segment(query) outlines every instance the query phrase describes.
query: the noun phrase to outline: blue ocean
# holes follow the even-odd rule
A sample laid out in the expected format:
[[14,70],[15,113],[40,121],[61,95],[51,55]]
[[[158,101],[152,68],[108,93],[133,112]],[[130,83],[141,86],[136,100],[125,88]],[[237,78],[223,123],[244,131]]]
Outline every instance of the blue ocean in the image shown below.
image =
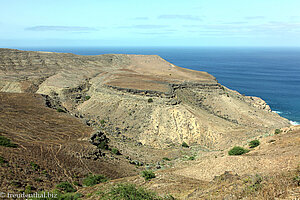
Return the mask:
[[265,100],[270,106],[273,111],[288,119],[294,124],[300,124],[300,48],[259,48],[249,47],[245,48],[237,47],[232,48],[226,47],[63,47],[25,47],[17,49],[25,50],[46,51],[72,53],[80,55],[119,54],[139,54],[158,55],[170,62],[178,66],[195,70],[205,71],[215,76],[220,83],[231,89],[236,90],[242,94],[250,96],[258,96]]

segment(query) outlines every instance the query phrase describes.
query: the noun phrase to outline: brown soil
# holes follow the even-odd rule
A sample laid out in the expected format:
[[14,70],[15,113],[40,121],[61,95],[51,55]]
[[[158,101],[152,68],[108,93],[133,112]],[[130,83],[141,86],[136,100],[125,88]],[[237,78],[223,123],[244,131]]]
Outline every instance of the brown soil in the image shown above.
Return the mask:
[[[53,109],[47,108],[43,96],[36,94],[22,94],[0,93],[0,135],[10,139],[14,143],[19,146],[16,148],[0,146],[0,155],[8,163],[2,163],[0,169],[0,188],[4,191],[22,191],[26,185],[30,185],[39,190],[53,188],[54,185],[62,181],[80,181],[87,173],[103,174],[110,178],[118,178],[136,174],[135,169],[124,160],[117,158],[100,158],[96,160],[91,159],[87,159],[83,156],[95,151],[95,147],[87,141],[93,129],[85,125],[79,120],[66,113],[60,113]],[[35,170],[33,166],[36,163],[39,167]]]

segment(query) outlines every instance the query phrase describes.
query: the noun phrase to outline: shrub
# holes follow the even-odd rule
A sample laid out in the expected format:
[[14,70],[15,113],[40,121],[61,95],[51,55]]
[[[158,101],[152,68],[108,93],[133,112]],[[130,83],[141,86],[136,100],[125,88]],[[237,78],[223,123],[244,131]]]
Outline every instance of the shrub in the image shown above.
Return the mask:
[[195,156],[191,156],[187,159],[190,160],[195,160]]
[[250,151],[242,147],[236,146],[234,147],[230,150],[229,150],[228,154],[231,155],[241,155],[246,153]]
[[100,183],[108,181],[107,180],[107,178],[105,176],[101,175],[91,175],[93,174],[90,175],[87,177],[83,179],[83,185],[88,186],[92,186]]
[[263,179],[260,175],[256,174],[256,176],[252,178],[252,183],[249,187],[249,189],[256,191],[258,191],[260,188],[261,190],[262,184],[261,184],[263,180]]
[[295,185],[300,186],[300,176],[295,176],[293,179],[293,181],[297,184]]
[[[46,194],[46,197],[40,197],[36,195],[38,197],[32,197],[28,199],[30,200],[51,200],[55,199],[60,200],[79,200],[81,196],[82,198],[83,196],[83,194],[79,193],[68,193],[62,194],[56,190],[51,192],[47,191],[41,191],[36,193],[41,196],[45,194]],[[48,192],[51,195],[47,196]]]
[[106,123],[105,120],[101,119],[103,120],[100,120],[100,124],[103,125]]
[[67,193],[72,192],[76,192],[77,190],[73,187],[71,183],[67,182],[63,182],[59,184],[55,187],[58,189],[63,192]]
[[25,188],[25,189],[24,193],[26,194],[30,194],[33,192],[31,191],[35,189],[35,188],[29,185],[28,184]]
[[163,160],[167,161],[171,161],[168,157],[164,157]]
[[148,103],[152,103],[153,101],[152,97],[151,99],[150,97],[148,100]]
[[30,164],[35,171],[38,171],[40,168],[41,167],[37,164],[33,162],[30,162]]
[[189,148],[189,145],[185,142],[183,142],[181,146],[187,148]]
[[126,183],[128,184],[120,184],[116,186],[111,188],[107,195],[108,198],[106,199],[117,200],[159,200],[163,198],[158,197],[155,193],[141,187],[137,187],[136,185]]
[[80,200],[81,197],[83,197],[83,194],[79,193],[67,193],[65,194],[59,194],[58,197],[59,200]]
[[11,142],[10,139],[7,138],[3,136],[0,136],[0,146],[10,147],[15,148],[17,147],[17,145]]
[[73,184],[73,185],[78,186],[82,186],[78,181],[74,181]]
[[91,97],[89,96],[85,96],[85,99],[86,101],[90,99]]
[[1,156],[0,157],[0,164],[3,164],[8,162]]
[[143,172],[142,170],[142,175],[141,176],[145,178],[146,181],[152,179],[156,177],[153,171],[149,170],[144,170]]
[[282,132],[280,129],[276,129],[275,132],[275,134],[278,134]]
[[65,110],[61,108],[57,108],[57,112],[61,112],[66,113],[66,111]]
[[117,155],[121,155],[120,151],[116,148],[112,148],[111,151],[113,154]]
[[253,140],[249,142],[249,146],[250,148],[254,148],[260,145],[260,141],[258,140]]
[[98,148],[102,149],[107,150],[109,149],[108,142],[105,140],[103,140],[103,142],[102,140],[98,146]]

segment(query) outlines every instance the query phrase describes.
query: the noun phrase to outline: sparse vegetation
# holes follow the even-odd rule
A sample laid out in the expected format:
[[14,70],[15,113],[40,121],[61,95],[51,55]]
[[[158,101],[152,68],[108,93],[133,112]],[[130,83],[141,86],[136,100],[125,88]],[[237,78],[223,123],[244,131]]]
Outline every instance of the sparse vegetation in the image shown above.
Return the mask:
[[239,146],[236,146],[234,147],[230,150],[229,150],[228,154],[231,155],[241,155],[246,153],[250,151],[244,148]]
[[281,133],[282,131],[280,129],[276,129],[274,133],[277,134]]
[[0,164],[3,164],[8,162],[1,156],[0,157]]
[[82,186],[78,181],[74,181],[73,184],[73,185],[78,186]]
[[101,175],[94,175],[90,174],[89,176],[83,179],[83,185],[88,186],[92,186],[100,183],[108,181],[107,180],[107,178],[105,176]]
[[105,120],[101,119],[103,120],[100,120],[100,124],[103,125],[106,123]]
[[60,200],[80,200],[81,197],[83,197],[83,194],[79,193],[65,193],[63,194],[55,190],[55,191],[50,192],[46,191],[41,191],[37,193],[42,196],[42,195],[47,194],[48,196],[48,193],[52,195],[53,195],[53,197],[51,196],[47,197],[49,196],[38,198],[40,197],[29,198],[29,200],[51,200],[55,199]]
[[85,99],[86,101],[90,99],[91,97],[89,96],[85,96]]
[[66,111],[65,110],[61,108],[57,108],[57,112],[61,112],[66,113]]
[[249,146],[250,148],[254,148],[260,145],[260,141],[258,140],[253,140],[249,142]]
[[3,136],[0,136],[0,146],[10,147],[15,148],[17,147],[17,145],[11,142],[11,140]]
[[112,148],[111,151],[113,154],[117,155],[121,155],[120,151],[116,148]]
[[38,182],[42,182],[44,181],[40,178],[34,178],[34,181]]
[[252,183],[249,187],[250,190],[259,191],[257,190],[261,189],[262,186],[261,183],[263,180],[263,179],[260,175],[256,174],[252,181]]
[[105,140],[103,140],[103,142],[102,140],[98,146],[98,148],[105,150],[108,150],[109,149],[108,142]]
[[71,183],[67,182],[63,182],[61,183],[57,185],[56,184],[56,188],[60,190],[60,191],[65,193],[76,192],[77,190],[73,187]]
[[30,185],[27,185],[25,188],[25,192],[24,190],[25,194],[31,194],[32,192],[32,190],[36,189]]
[[168,157],[164,157],[163,160],[167,161],[171,161]]
[[150,97],[148,100],[148,103],[152,103],[153,101],[152,97],[151,99]]
[[33,170],[34,169],[36,171],[38,171],[40,168],[41,167],[37,164],[33,162],[30,162],[30,164]]
[[189,148],[189,145],[185,142],[183,142],[181,146],[187,148]]
[[142,171],[142,172],[141,176],[145,178],[146,182],[147,181],[156,177],[153,171],[149,170],[146,170]]
[[195,160],[195,156],[191,156],[187,159],[190,160]]
[[151,191],[147,190],[142,187],[137,187],[136,185],[132,184],[124,183],[126,184],[119,184],[113,187],[106,193],[102,192],[102,191],[97,193],[102,196],[101,199],[106,200],[175,200],[175,198],[171,196],[163,197],[158,196],[157,194]]
[[295,182],[297,186],[300,186],[300,175],[296,176],[293,178],[294,183]]

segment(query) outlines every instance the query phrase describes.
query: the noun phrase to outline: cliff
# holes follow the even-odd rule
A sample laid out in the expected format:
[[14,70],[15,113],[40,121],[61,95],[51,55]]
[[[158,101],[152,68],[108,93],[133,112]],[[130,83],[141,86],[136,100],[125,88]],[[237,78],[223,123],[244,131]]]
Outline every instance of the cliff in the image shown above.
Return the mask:
[[213,76],[205,72],[195,71],[175,66],[158,56],[144,55],[114,55],[82,56],[71,54],[59,53],[22,51],[10,49],[0,49],[0,92],[28,92],[46,95],[51,99],[54,107],[58,105],[67,110],[70,114],[85,119],[90,126],[99,127],[104,120],[107,133],[113,135],[115,130],[122,130],[123,135],[141,144],[161,148],[179,144],[186,142],[190,145],[198,145],[211,149],[221,149],[259,135],[262,135],[273,129],[289,126],[289,121],[270,111],[269,107],[261,98],[244,96],[219,84]]

